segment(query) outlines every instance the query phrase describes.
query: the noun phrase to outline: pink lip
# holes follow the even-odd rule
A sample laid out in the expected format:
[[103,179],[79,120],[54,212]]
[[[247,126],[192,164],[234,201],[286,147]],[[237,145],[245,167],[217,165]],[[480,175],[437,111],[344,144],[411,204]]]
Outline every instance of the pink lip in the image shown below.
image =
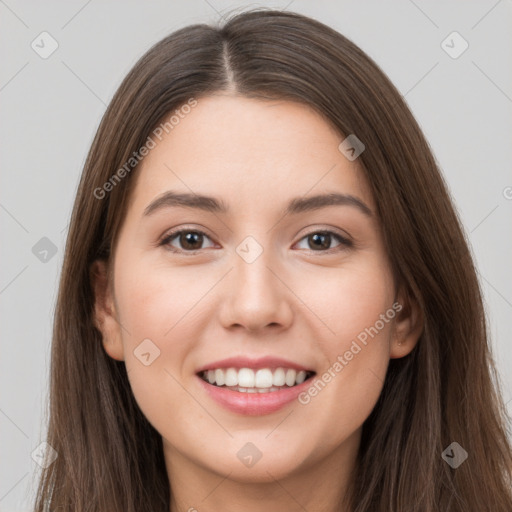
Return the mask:
[[240,414],[252,416],[269,414],[278,410],[296,399],[299,394],[311,385],[311,378],[298,385],[273,392],[261,393],[251,393],[234,391],[224,387],[219,387],[208,383],[198,376],[200,383],[211,398],[230,411]]
[[242,368],[248,368],[255,369],[268,368],[273,370],[279,367],[294,369],[298,371],[302,370],[307,371],[314,371],[299,364],[283,359],[270,356],[266,356],[261,358],[252,358],[239,356],[229,358],[206,364],[198,369],[195,373],[200,373],[203,371],[213,369],[226,369],[231,367],[239,369]]

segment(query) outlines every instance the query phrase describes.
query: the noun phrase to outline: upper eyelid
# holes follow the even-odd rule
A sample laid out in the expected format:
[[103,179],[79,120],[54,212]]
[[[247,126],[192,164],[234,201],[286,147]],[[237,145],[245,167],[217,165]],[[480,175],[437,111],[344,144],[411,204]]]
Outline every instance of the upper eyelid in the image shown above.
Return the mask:
[[163,241],[170,238],[173,238],[178,235],[184,232],[194,232],[202,234],[206,236],[211,239],[213,238],[203,229],[199,228],[195,228],[183,227],[185,228],[180,228],[175,230],[171,230],[167,232],[161,237],[161,241]]

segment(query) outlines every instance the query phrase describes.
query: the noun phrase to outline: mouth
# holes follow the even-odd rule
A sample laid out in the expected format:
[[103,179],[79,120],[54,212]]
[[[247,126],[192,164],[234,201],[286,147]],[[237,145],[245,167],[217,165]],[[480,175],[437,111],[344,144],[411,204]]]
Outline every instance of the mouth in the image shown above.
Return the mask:
[[196,369],[196,376],[201,387],[208,397],[222,407],[235,414],[250,416],[260,416],[273,413],[293,404],[296,400],[299,394],[309,387],[316,372],[310,368],[289,360],[275,356],[253,357],[246,355],[240,355],[213,362]]
[[221,388],[240,393],[256,393],[260,394],[277,392],[298,386],[311,379],[316,375],[316,372],[309,370],[299,370],[292,368],[281,367],[273,368],[260,368],[256,369],[244,367],[239,368],[235,367],[227,368],[214,368],[198,372],[197,376],[210,385],[216,387]]

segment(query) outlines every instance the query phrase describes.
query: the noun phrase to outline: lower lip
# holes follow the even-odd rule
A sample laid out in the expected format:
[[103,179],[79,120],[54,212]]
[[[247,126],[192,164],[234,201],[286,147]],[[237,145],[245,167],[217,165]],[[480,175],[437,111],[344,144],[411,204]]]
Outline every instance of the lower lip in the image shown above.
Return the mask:
[[283,389],[278,391],[262,393],[251,393],[234,391],[224,387],[220,387],[210,384],[200,377],[197,376],[201,384],[210,397],[227,409],[238,414],[253,416],[269,414],[282,408],[297,398],[300,393],[310,386],[312,378],[310,378],[298,385]]

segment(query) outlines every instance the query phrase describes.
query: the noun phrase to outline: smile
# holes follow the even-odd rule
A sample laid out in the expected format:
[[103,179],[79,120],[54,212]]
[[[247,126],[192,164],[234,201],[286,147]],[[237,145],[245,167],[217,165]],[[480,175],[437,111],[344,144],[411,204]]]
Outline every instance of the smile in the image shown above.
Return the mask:
[[309,387],[316,372],[303,369],[296,369],[283,367],[263,368],[234,367],[227,368],[215,368],[203,369],[196,374],[200,385],[207,397],[225,409],[233,413],[248,416],[260,416],[275,412],[296,401],[299,394]]
[[250,393],[265,393],[274,392],[301,384],[306,380],[314,375],[314,372],[279,367],[275,369],[265,368],[260,368],[256,370],[249,368],[236,368],[233,367],[225,369],[220,368],[207,370],[200,373],[200,377],[205,381],[212,385],[219,387],[223,387],[234,391]]

